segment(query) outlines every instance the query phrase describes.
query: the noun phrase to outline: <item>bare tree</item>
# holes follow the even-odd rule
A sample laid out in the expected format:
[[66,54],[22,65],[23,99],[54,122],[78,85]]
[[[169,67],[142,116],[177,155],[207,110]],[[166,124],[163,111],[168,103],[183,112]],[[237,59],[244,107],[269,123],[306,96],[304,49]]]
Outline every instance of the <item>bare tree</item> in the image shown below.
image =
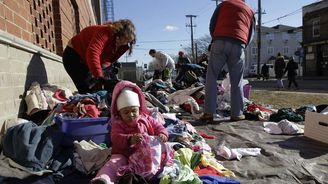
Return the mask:
[[[197,44],[197,48],[196,53],[197,51],[196,55],[199,57],[204,53],[207,53],[208,51],[208,47],[211,42],[211,37],[210,35],[206,35],[198,39],[196,39],[194,43]],[[184,51],[185,50],[187,55],[191,55],[192,54],[191,49],[191,45],[189,46],[184,47]],[[199,58],[198,58],[196,60],[197,62]]]

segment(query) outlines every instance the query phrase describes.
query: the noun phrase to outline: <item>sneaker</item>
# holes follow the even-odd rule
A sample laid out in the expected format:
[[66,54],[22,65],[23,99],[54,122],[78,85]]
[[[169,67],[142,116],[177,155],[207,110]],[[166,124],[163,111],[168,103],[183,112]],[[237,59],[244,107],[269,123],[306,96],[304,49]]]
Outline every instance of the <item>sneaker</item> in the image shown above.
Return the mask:
[[241,115],[236,117],[232,117],[231,116],[230,121],[234,122],[232,121],[237,121],[244,120],[245,119],[245,115]]

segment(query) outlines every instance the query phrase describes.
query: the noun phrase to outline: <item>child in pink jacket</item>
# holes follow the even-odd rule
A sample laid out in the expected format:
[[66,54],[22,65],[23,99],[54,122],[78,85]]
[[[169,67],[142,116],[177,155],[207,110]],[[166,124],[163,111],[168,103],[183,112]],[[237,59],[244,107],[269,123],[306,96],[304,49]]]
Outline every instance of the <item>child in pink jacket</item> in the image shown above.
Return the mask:
[[146,134],[159,137],[162,142],[166,142],[168,138],[168,132],[162,124],[151,117],[150,113],[145,104],[145,98],[140,88],[135,84],[128,81],[120,81],[115,87],[113,91],[111,107],[111,118],[110,122],[112,126],[111,132],[112,150],[112,154],[111,158],[98,172],[96,177],[90,182],[93,184],[114,184],[118,177],[117,172],[118,168],[128,164],[128,158],[134,151],[133,145],[141,142],[143,138],[142,134]]

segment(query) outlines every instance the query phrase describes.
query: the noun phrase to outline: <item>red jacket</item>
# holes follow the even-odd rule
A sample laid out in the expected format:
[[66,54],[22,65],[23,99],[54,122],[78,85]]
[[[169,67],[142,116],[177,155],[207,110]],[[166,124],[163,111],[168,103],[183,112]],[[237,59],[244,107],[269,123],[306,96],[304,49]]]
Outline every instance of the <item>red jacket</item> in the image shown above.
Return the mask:
[[128,45],[126,45],[116,48],[116,36],[108,26],[104,25],[96,25],[94,26],[89,26],[82,30],[79,34],[75,36],[71,39],[74,50],[79,54],[81,58],[81,62],[86,64],[94,77],[103,77],[102,66],[108,66],[115,61],[129,49]]
[[212,37],[227,37],[236,39],[246,44],[249,42],[250,31],[252,23],[254,17],[254,13],[252,9],[248,6],[241,0],[228,0],[222,2],[218,7],[218,8],[214,14],[211,21],[212,27],[210,28]]

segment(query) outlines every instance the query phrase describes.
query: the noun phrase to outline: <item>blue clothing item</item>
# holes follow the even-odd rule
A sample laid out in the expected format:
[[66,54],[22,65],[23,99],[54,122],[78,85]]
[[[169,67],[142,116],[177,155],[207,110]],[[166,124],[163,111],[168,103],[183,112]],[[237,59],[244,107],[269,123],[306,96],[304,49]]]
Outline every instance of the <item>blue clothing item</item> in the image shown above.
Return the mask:
[[187,132],[187,128],[185,124],[180,124],[172,125],[172,124],[166,127],[166,128],[168,132],[169,136],[168,140],[171,141],[175,141],[177,137],[181,136],[182,138]]
[[204,183],[202,184],[240,184],[240,181],[231,179],[231,178],[226,177],[214,176],[199,176],[200,180]]
[[244,50],[242,46],[236,42],[229,40],[224,40],[218,39],[213,41],[211,48],[211,52],[210,58],[207,69],[206,81],[205,88],[205,113],[209,113],[212,114],[216,113],[217,101],[217,93],[217,77],[220,71],[222,71],[223,66],[227,63],[228,67],[231,86],[231,117],[237,117],[243,114],[244,105],[243,96],[243,88],[242,83],[244,67]]
[[104,95],[103,91],[99,91],[101,92],[95,93],[89,94],[91,93],[83,94],[79,94],[72,96],[69,97],[69,99],[68,103],[73,104],[75,104],[81,101],[86,98],[89,98],[93,100],[96,104],[100,103],[101,99],[105,96],[102,95]]
[[61,132],[57,132],[51,127],[42,126],[38,126],[32,122],[28,122],[26,123],[20,124],[9,128],[3,140],[3,151],[4,155],[10,158],[17,163],[23,166],[32,171],[40,171],[44,170],[49,166],[50,162],[49,162],[53,155],[53,154],[59,147],[63,136]]
[[182,66],[181,67],[181,68],[177,77],[176,78],[176,82],[180,82],[184,80],[185,80],[185,75],[187,71],[191,71],[195,72],[195,74],[203,73],[204,70],[205,72],[205,68],[197,64],[186,64]]

